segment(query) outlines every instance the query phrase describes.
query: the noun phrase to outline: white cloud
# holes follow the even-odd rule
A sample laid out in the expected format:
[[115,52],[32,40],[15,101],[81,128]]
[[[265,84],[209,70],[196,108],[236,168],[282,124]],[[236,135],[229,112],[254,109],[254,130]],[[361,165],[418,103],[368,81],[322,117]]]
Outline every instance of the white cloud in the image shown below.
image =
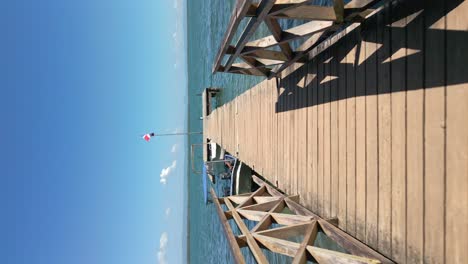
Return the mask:
[[166,232],[164,232],[161,234],[160,241],[160,248],[158,252],[158,258],[159,264],[167,264],[166,254],[168,241],[168,236]]
[[167,208],[165,211],[166,218],[168,218],[170,216],[171,212],[171,208]]
[[176,152],[178,148],[178,144],[174,144],[171,149],[171,152],[174,153]]
[[169,167],[162,169],[160,176],[160,182],[165,185],[167,182],[167,178],[171,173],[172,171],[176,169],[176,165],[177,163],[175,159],[172,164]]

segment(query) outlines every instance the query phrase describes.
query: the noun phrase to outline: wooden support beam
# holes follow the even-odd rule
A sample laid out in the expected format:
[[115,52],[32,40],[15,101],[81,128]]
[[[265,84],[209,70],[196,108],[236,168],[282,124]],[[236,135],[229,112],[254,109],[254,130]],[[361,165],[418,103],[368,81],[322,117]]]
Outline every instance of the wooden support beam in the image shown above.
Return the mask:
[[287,197],[285,195],[271,186],[269,185],[264,181],[257,176],[256,175],[252,175],[252,179],[257,185],[261,186],[265,186],[268,193],[273,196],[283,197]]
[[[265,20],[265,24],[266,24],[269,30],[276,41],[279,42],[281,41],[283,31],[277,20],[278,19],[270,18],[266,18]],[[289,43],[285,42],[287,43],[282,43],[279,45],[284,55],[287,59],[291,59],[293,55],[293,51]]]
[[239,0],[237,4],[232,13],[228,28],[223,39],[220,50],[219,50],[215,60],[215,63],[213,67],[213,73],[219,70],[224,55],[228,49],[231,41],[234,36],[241,21],[249,10],[251,6],[252,2],[251,0]]
[[229,199],[225,199],[225,202],[228,208],[232,211],[233,217],[237,225],[241,231],[243,235],[245,235],[247,242],[248,245],[251,250],[254,257],[259,264],[266,264],[269,262],[268,261],[250,232],[236,210],[232,204]]
[[342,0],[334,0],[334,5],[333,7],[336,18],[336,23],[343,23],[344,19],[344,1]]
[[[265,215],[257,224],[257,225],[250,231],[255,232],[267,229],[273,222],[273,217],[272,219],[271,215]],[[270,209],[269,213],[278,212],[280,212],[285,206],[285,204],[282,198],[279,199],[277,203],[274,207]]]
[[297,251],[300,246],[300,244],[286,240],[265,236],[258,234],[253,234],[253,237],[259,242],[260,246],[269,250],[275,253],[277,253],[285,255],[292,257],[294,257]]
[[307,249],[314,258],[318,263],[331,264],[337,263],[356,264],[377,264],[381,262],[374,259],[356,256],[335,251],[325,249],[311,246],[307,246]]
[[281,199],[280,197],[268,196],[256,196],[252,198],[256,201],[254,202],[261,204],[259,203],[264,203],[273,201],[277,201]]
[[[255,205],[246,206],[241,209],[245,210],[250,210],[261,211],[265,212],[270,210],[278,204],[278,199],[271,201],[262,203],[254,204]],[[254,198],[255,200],[255,197]]]
[[259,221],[265,217],[267,214],[268,216],[268,212],[258,211],[246,210],[240,209],[236,209],[239,214],[244,218],[253,221]]
[[228,198],[233,202],[237,204],[241,204],[242,203],[246,201],[244,200],[247,200],[251,194],[251,193],[246,194],[248,195],[236,195],[226,197]]
[[212,188],[211,187],[210,192],[213,200],[217,210],[218,216],[220,219],[220,221],[227,239],[230,245],[230,248],[234,258],[235,262],[241,264],[245,263],[245,261],[236,238],[233,233],[228,221],[220,204],[216,195],[216,194]]
[[266,65],[263,64],[257,60],[253,58],[249,57],[240,56],[240,58],[244,61],[250,66],[249,70],[255,72],[264,76],[268,76],[270,71],[268,68],[265,68]]
[[318,231],[318,226],[316,221],[312,221],[314,222],[308,227],[303,240],[293,260],[292,264],[305,264],[307,261],[307,246],[312,245],[313,245],[314,242],[316,238]]
[[245,206],[247,206],[253,204],[253,197],[255,196],[259,196],[264,193],[266,189],[265,185],[263,185],[259,188],[249,196],[247,200],[240,204],[239,204],[237,208],[241,208]]
[[354,238],[349,235],[340,229],[336,227],[324,220],[318,220],[319,225],[327,236],[349,252],[354,255],[372,259],[376,259],[382,263],[393,263],[393,262],[377,252],[371,249],[366,245]]
[[258,59],[268,59],[272,60],[283,61],[283,62],[288,60],[287,56],[282,52],[269,50],[260,50],[244,55],[247,57],[254,57]]
[[309,219],[309,221],[304,223],[294,225],[275,228],[257,232],[254,234],[256,234],[283,239],[288,239],[299,236],[304,234],[307,228],[311,223]]
[[275,14],[281,13],[287,11],[291,9],[295,9],[301,7],[302,7],[313,2],[315,0],[277,0],[275,4],[270,11],[269,15],[272,16],[277,15]]
[[251,18],[242,34],[241,35],[236,45],[236,50],[234,54],[230,56],[225,66],[225,71],[229,71],[230,68],[235,59],[239,56],[244,47],[250,38],[254,33],[264,19],[265,19],[276,0],[261,0],[258,7],[256,12],[257,14],[257,18]]
[[315,218],[312,216],[308,216],[294,215],[288,214],[274,213],[270,213],[270,214],[275,222],[282,225],[294,225],[299,224],[310,221]]
[[311,21],[293,28],[283,31],[281,38],[278,42],[273,35],[272,35],[259,39],[246,43],[245,48],[242,52],[242,54],[246,54],[255,51],[259,49],[263,49],[271,47],[277,45],[281,43],[289,42],[299,38],[305,37],[313,34],[319,32],[329,29],[333,27],[333,22],[327,21]]
[[348,3],[344,6],[344,10],[345,16],[349,15],[351,13],[360,12],[371,7],[376,4],[377,1],[378,3],[378,0],[354,0]]
[[278,12],[270,17],[276,18],[291,19],[317,20],[328,21],[337,21],[337,17],[335,11],[333,7],[319,6],[306,5],[304,6],[300,6],[289,9],[281,12]]
[[[279,13],[284,12],[285,12],[291,9],[295,9],[301,7],[314,1],[315,0],[277,0],[273,6],[270,11],[269,16],[273,16]],[[255,3],[252,3],[246,15],[248,17],[256,17],[257,15],[257,9],[259,5]]]

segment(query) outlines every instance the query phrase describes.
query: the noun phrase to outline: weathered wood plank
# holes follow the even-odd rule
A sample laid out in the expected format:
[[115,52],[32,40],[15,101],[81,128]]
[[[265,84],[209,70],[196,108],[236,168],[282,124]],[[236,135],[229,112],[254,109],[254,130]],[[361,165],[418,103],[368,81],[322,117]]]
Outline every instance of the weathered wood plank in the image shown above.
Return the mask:
[[281,33],[281,38],[278,42],[273,35],[262,38],[246,43],[245,48],[242,52],[242,54],[245,54],[256,51],[259,49],[263,49],[277,45],[281,43],[289,42],[299,38],[305,37],[313,34],[319,32],[329,29],[333,26],[333,22],[327,21],[311,21],[284,31]]
[[385,5],[385,12],[378,14],[378,29],[377,42],[382,43],[382,47],[378,48],[377,54],[378,88],[378,150],[379,175],[378,222],[378,250],[386,256],[391,256],[391,176],[391,111],[390,78],[390,63],[383,63],[391,56],[390,49],[390,27],[388,27],[390,15],[389,10],[389,5]]
[[349,64],[346,55],[347,40],[343,40],[337,44],[337,58],[336,60],[338,64],[338,133],[338,182],[338,201],[339,207],[337,216],[339,220],[339,227],[344,230],[346,230],[347,224],[347,169],[346,165],[347,159],[347,109],[346,102],[347,104],[346,95],[347,90],[346,83],[346,71]]
[[[275,40],[279,43],[281,40],[283,33],[282,29],[277,20],[273,18],[265,18],[265,23],[272,34]],[[280,44],[279,45],[281,50],[284,55],[288,60],[292,58],[293,51],[289,43],[285,42]]]
[[226,205],[232,212],[233,217],[237,225],[241,231],[243,235],[245,235],[250,249],[258,264],[259,263],[265,264],[269,262],[268,261],[255,240],[252,236],[245,224],[242,220],[232,204],[229,199],[225,199],[225,203]]
[[317,235],[318,229],[317,221],[313,221],[306,230],[303,241],[297,251],[292,263],[295,264],[299,264],[306,263],[307,259],[306,250],[307,250],[307,246],[312,244],[315,240]]
[[320,82],[325,78],[324,73],[323,56],[318,57],[318,74],[317,74],[319,82],[318,87],[318,118],[317,122],[318,128],[318,181],[318,189],[317,193],[318,197],[318,202],[317,213],[321,216],[325,215],[324,214],[324,160],[325,156],[324,151],[324,145],[325,141],[324,136],[324,85]]
[[466,121],[466,113],[468,113],[468,85],[466,81],[468,74],[466,65],[468,54],[465,46],[460,43],[467,43],[467,36],[468,22],[466,15],[468,12],[468,1],[447,1],[447,8],[449,12],[446,17],[447,33],[446,45],[447,53],[447,112],[446,157],[447,161],[446,168],[446,206],[445,263],[462,263],[468,259],[468,215],[468,125]]
[[324,220],[317,220],[323,230],[327,236],[349,252],[354,255],[378,260],[382,263],[393,263],[391,260],[382,255],[366,246],[365,244],[352,237],[348,234],[332,225]]
[[351,33],[347,31],[352,30],[347,27],[346,32],[350,35],[349,40],[347,43],[347,48],[348,52],[346,55],[346,59],[348,66],[346,72],[347,98],[347,144],[347,212],[347,232],[354,236],[356,232],[356,101],[355,94],[356,96],[355,79],[355,68],[357,64],[357,56],[356,49],[357,51],[356,32]]
[[236,263],[245,263],[245,260],[238,244],[235,236],[234,235],[227,219],[215,193],[213,189],[211,188],[210,190],[211,196],[216,206],[217,212],[224,231],[228,240],[232,254]]
[[333,7],[319,6],[306,5],[304,6],[300,6],[293,8],[280,12],[275,13],[272,17],[278,18],[289,19],[296,19],[313,20],[334,21],[338,20]]
[[225,53],[228,51],[230,44],[242,19],[247,13],[251,5],[252,1],[250,0],[241,0],[243,1],[238,1],[236,6],[233,11],[229,24],[221,45],[222,48],[220,48],[216,57],[214,66],[213,67],[213,73],[218,71]]
[[[405,68],[406,59],[404,56],[399,59],[394,59],[392,55],[391,68],[392,75],[391,82],[391,92],[392,138],[392,216],[392,259],[399,263],[406,263],[406,166],[406,131],[406,66]],[[406,46],[406,18],[403,16],[403,19],[392,23],[391,27],[400,29],[392,31],[391,52],[393,54],[402,48]],[[404,9],[399,5],[392,5],[392,17],[402,16]]]
[[338,79],[340,78],[338,74],[338,50],[337,46],[333,46],[330,50],[331,57],[330,66],[330,78],[329,76],[330,83],[331,119],[330,128],[331,158],[330,162],[331,186],[331,202],[330,200],[331,208],[330,217],[333,218],[338,216],[339,206],[339,147],[339,118],[338,99],[339,101],[338,92]]
[[357,51],[358,63],[355,65],[356,69],[355,73],[356,89],[356,236],[360,241],[365,241],[366,217],[366,103],[366,99],[365,95],[366,89],[365,83],[366,77],[365,64],[366,58],[366,43],[363,38],[364,31],[363,33],[361,27],[357,33],[358,37],[357,42]]
[[253,234],[254,238],[257,240],[260,245],[261,246],[273,252],[285,255],[292,257],[294,257],[300,245],[301,244],[282,239],[279,239],[271,237],[258,234]]
[[266,17],[274,4],[275,0],[261,0],[257,9],[257,18],[250,18],[250,19],[246,27],[235,46],[236,46],[236,50],[234,54],[230,56],[225,66],[225,71],[228,71],[236,58],[238,57],[250,38],[254,33],[261,23]]
[[[407,163],[407,222],[406,241],[407,239],[406,259],[407,263],[422,263],[423,259],[424,229],[424,211],[424,137],[424,75],[423,54],[422,52],[424,44],[424,21],[422,16],[418,16],[407,25],[407,49],[406,53],[407,59],[407,84],[408,88],[407,93],[407,144],[406,148],[408,162]],[[409,11],[411,10],[423,7],[424,1],[420,0],[415,0],[407,3]],[[410,17],[416,14],[409,14]],[[409,52],[417,51],[413,54]]]
[[330,264],[336,263],[357,264],[376,264],[381,263],[380,261],[373,259],[360,257],[352,255],[342,253],[317,247],[307,246],[307,249],[311,254],[319,263]]
[[[377,90],[377,52],[378,46],[376,42],[366,41],[365,46],[367,59],[365,63],[366,76],[365,81],[366,93],[365,101],[366,143],[366,225],[365,231],[366,244],[377,249],[378,241],[378,167],[378,113]],[[368,28],[366,36],[368,39],[373,40],[377,38],[377,19],[374,17],[365,22]]]
[[330,55],[330,49],[324,52],[324,60],[323,64],[324,68],[324,75],[321,82],[324,91],[323,106],[323,125],[324,131],[323,137],[324,143],[323,147],[324,149],[323,156],[324,154],[323,162],[324,160],[323,166],[324,170],[323,175],[323,195],[323,205],[324,209],[322,217],[327,218],[331,218],[331,132],[330,128],[331,124],[331,107],[330,96],[331,92],[330,79],[330,61],[332,58]]

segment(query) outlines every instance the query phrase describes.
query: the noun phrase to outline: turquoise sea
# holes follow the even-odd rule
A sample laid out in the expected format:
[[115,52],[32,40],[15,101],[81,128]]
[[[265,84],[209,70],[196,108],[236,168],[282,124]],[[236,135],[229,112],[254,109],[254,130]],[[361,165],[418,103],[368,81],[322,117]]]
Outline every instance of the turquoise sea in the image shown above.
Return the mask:
[[[204,88],[211,87],[221,87],[222,91],[218,99],[218,105],[228,102],[249,88],[263,80],[263,78],[242,75],[222,73],[212,74],[213,62],[225,33],[236,0],[187,0],[187,29],[188,51],[188,89],[189,101],[188,126],[190,131],[202,131],[202,121],[201,94]],[[188,203],[188,258],[190,263],[233,263],[230,251],[217,215],[215,206],[211,204],[205,205],[203,200],[201,175],[194,174],[189,167],[188,172],[188,192],[189,196]],[[189,138],[189,156],[191,144],[202,143],[202,136],[196,135]],[[270,34],[263,24],[254,37],[259,38]],[[283,28],[290,27],[301,21],[294,21],[286,20],[280,22]],[[196,163],[197,168],[201,170],[202,162],[201,148],[196,155],[198,159]],[[248,263],[255,263],[251,255],[246,251]],[[279,256],[268,256],[277,260]],[[272,261],[281,263],[285,261]],[[318,1],[322,2],[332,2],[330,1]],[[246,20],[241,25],[245,25]],[[235,37],[234,42],[238,40]]]

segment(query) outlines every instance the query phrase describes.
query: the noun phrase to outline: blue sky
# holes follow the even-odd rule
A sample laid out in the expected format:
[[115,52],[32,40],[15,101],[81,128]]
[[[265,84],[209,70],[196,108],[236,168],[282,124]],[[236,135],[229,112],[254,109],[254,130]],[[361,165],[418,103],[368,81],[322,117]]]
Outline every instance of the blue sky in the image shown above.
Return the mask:
[[184,215],[186,194],[186,143],[184,138],[155,138],[148,144],[138,137],[141,133],[182,131],[186,130],[187,90],[185,31],[185,0],[159,0],[92,0],[70,1],[57,0],[27,1],[0,1],[0,117],[2,122],[0,128],[0,205],[0,263],[182,263],[185,259]]

